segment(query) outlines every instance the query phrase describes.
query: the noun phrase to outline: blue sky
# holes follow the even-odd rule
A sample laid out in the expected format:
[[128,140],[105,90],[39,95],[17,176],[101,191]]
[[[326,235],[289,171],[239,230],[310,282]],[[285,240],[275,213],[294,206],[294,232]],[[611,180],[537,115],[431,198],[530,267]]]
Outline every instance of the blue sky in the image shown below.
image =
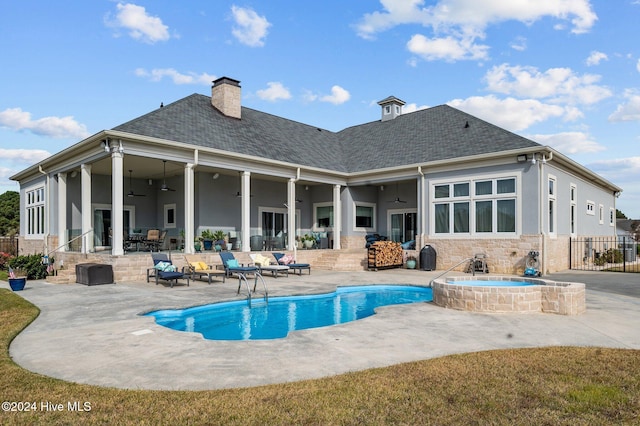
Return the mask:
[[640,0],[462,0],[254,1],[153,1],[69,0],[61,2],[25,0],[4,2],[0,20],[0,192],[19,189],[9,176],[103,129],[108,129],[193,93],[210,94],[211,81],[224,75],[242,81],[242,105],[334,131],[380,118],[377,101],[391,95],[406,101],[405,112],[446,103],[545,145],[549,145],[625,189],[617,205],[629,217],[640,218],[640,29]]

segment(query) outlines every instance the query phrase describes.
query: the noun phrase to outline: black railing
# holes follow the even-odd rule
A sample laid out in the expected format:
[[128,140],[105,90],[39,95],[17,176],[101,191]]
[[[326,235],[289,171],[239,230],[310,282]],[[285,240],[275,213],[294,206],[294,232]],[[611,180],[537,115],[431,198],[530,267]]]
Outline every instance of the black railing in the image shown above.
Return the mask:
[[569,255],[570,259],[570,269],[577,270],[585,270],[619,272],[640,272],[640,244],[631,237],[582,237],[570,239]]

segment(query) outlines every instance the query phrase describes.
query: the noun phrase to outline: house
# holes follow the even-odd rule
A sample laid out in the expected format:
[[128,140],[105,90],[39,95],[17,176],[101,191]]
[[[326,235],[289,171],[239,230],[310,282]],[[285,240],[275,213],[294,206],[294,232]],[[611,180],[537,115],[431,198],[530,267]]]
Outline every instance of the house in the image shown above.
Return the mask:
[[213,82],[211,97],[195,93],[109,130],[99,132],[11,177],[21,185],[21,248],[26,252],[56,252],[57,259],[72,259],[72,253],[108,253],[114,262],[124,259],[128,236],[154,228],[166,230],[169,241],[184,245],[185,254],[194,252],[194,239],[203,230],[224,230],[242,252],[295,246],[297,237],[314,232],[323,247],[336,251],[361,250],[364,258],[365,235],[378,233],[399,242],[415,241],[418,250],[427,243],[437,250],[437,269],[446,269],[477,253],[487,253],[492,272],[511,273],[522,271],[528,251],[540,250],[544,272],[567,269],[570,236],[616,236],[616,198],[622,189],[556,151],[446,105],[401,115],[403,101],[392,96],[380,101],[381,119],[333,132],[241,106],[241,82],[225,77]]

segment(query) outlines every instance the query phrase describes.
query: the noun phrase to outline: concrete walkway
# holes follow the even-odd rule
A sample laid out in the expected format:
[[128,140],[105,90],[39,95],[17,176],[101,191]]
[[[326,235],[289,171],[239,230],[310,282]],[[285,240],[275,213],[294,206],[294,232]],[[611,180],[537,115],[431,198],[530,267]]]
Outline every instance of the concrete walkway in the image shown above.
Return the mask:
[[[167,287],[150,283],[123,283],[95,286],[50,284],[42,281],[30,281],[24,291],[17,293],[41,308],[41,315],[13,341],[9,353],[18,364],[31,371],[73,382],[130,389],[195,390],[246,387],[311,379],[451,354],[506,348],[566,345],[640,349],[640,277],[636,274],[570,272],[554,275],[562,281],[586,282],[587,286],[587,313],[573,317],[544,314],[482,314],[443,309],[429,303],[383,307],[372,317],[341,325],[293,332],[285,339],[258,341],[207,341],[198,334],[173,331],[155,324],[153,318],[138,315],[155,309],[192,306],[236,298],[237,280],[211,284],[197,281],[189,286]],[[401,284],[425,284],[438,273],[394,269],[375,272],[328,272],[314,270],[312,275],[267,278],[271,297],[295,294],[331,292],[339,285],[394,283]]]

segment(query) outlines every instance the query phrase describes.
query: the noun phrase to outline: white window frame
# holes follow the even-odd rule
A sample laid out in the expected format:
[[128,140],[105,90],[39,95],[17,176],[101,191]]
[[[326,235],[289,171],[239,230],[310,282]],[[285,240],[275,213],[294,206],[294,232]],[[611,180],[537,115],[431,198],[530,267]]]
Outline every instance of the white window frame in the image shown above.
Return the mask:
[[610,209],[610,221],[609,225],[612,227],[615,226],[616,222],[616,219],[615,210],[612,206]]
[[599,222],[600,225],[604,224],[604,206],[601,204],[599,204],[599,208],[598,212]]
[[548,215],[547,219],[548,221],[547,225],[547,229],[550,235],[557,235],[558,230],[557,217],[557,180],[556,176],[549,174],[548,177],[548,207],[547,211]]
[[26,218],[25,227],[25,238],[30,239],[38,239],[44,237],[45,233],[47,209],[46,202],[46,190],[44,184],[25,189],[25,213],[24,217]]
[[570,228],[570,235],[574,236],[577,235],[577,185],[571,182],[570,187],[570,210],[569,214],[570,214],[569,220]]
[[595,202],[588,200],[586,202],[586,214],[589,215],[595,216]]
[[[320,202],[318,203],[313,203],[313,226],[314,230],[323,230],[332,229],[335,224],[335,210],[333,202]],[[330,225],[325,227],[326,226],[320,226],[318,222],[317,209],[317,208],[321,207],[332,207],[334,211],[332,213],[330,218]]]
[[[521,173],[495,173],[464,176],[457,179],[443,179],[431,180],[429,184],[429,236],[433,238],[468,238],[472,236],[476,238],[511,238],[521,234]],[[515,208],[515,232],[498,232],[497,213],[497,204],[498,200],[514,200]],[[477,201],[492,201],[492,232],[476,232],[476,205]],[[457,202],[469,202],[469,232],[454,232],[452,221],[453,217],[453,205]],[[435,233],[436,220],[435,209],[437,204],[450,204],[450,224],[448,233]],[[515,179],[515,193],[497,193],[497,181]],[[492,181],[492,194],[476,195],[475,183],[484,181]],[[469,183],[469,196],[454,196],[454,185]],[[435,198],[435,188],[442,185],[450,185],[449,197]]]
[[[365,232],[369,233],[376,232],[377,224],[377,204],[375,203],[366,202],[358,201],[353,201],[353,213],[352,217],[353,223],[353,231]],[[372,227],[357,227],[356,225],[357,207],[368,207],[372,208]]]
[[[177,210],[176,203],[173,203],[169,204],[164,204],[164,228],[167,229],[175,229],[177,226]],[[173,210],[173,222],[169,222],[169,211],[170,211]]]

